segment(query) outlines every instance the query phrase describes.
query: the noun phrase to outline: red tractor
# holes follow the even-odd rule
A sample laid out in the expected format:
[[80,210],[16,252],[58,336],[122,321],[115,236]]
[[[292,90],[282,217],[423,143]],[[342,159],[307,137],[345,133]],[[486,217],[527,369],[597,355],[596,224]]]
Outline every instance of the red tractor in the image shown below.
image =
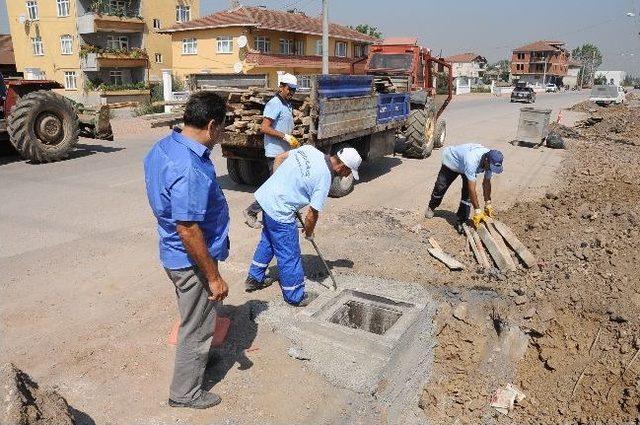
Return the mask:
[[406,92],[410,93],[411,112],[403,131],[406,141],[403,154],[408,157],[423,158],[430,156],[434,147],[443,147],[446,135],[446,124],[444,120],[438,121],[438,119],[452,98],[452,72],[451,65],[443,60],[432,57],[430,50],[419,46],[416,38],[389,38],[378,44],[371,46],[365,70],[366,74],[374,76],[377,91]]
[[70,100],[50,90],[64,88],[59,82],[44,80],[1,79],[0,84],[0,94],[2,101],[2,115],[0,123],[0,136],[9,141],[22,157],[36,163],[49,162],[66,158],[78,142],[81,127],[76,109]]

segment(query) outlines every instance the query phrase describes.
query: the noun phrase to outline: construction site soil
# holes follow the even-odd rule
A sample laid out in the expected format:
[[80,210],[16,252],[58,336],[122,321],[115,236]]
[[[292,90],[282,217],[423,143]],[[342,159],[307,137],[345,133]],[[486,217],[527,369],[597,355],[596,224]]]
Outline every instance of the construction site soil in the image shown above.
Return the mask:
[[[440,303],[435,326],[434,370],[419,403],[432,423],[548,423],[613,424],[636,423],[640,413],[640,269],[637,264],[640,259],[640,109],[631,95],[630,104],[601,108],[587,101],[571,109],[591,115],[573,128],[555,125],[554,129],[566,137],[568,152],[554,189],[535,202],[518,203],[497,217],[509,225],[536,257],[538,266],[507,273],[479,271],[464,237],[456,235],[450,227],[432,225],[432,220],[421,221],[416,212],[385,208],[353,216],[336,217],[336,227],[342,227],[356,272],[393,279],[418,282],[434,292]],[[450,272],[426,254],[427,237],[435,237],[446,250],[469,266],[463,272]],[[506,416],[491,407],[492,396],[511,383],[526,396]],[[453,213],[444,212],[445,219],[453,221]]]

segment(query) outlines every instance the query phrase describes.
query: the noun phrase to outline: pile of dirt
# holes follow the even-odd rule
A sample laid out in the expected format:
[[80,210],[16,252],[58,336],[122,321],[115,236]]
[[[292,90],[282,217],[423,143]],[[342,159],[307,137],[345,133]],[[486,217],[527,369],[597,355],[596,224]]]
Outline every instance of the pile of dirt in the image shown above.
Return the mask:
[[[517,205],[500,216],[530,248],[539,262],[537,268],[505,274],[497,272],[486,274],[465,272],[451,279],[452,291],[437,315],[437,346],[435,350],[434,373],[421,398],[420,405],[434,423],[543,423],[595,423],[608,424],[635,423],[640,412],[640,314],[640,270],[637,266],[640,254],[640,171],[637,166],[640,159],[637,130],[640,122],[637,112],[622,106],[599,109],[603,120],[590,127],[578,129],[583,139],[569,141],[569,155],[564,165],[564,183],[541,201]],[[524,392],[526,397],[506,417],[490,406],[492,394],[511,383]],[[621,134],[635,143],[618,143]],[[625,123],[624,131],[617,133],[619,123]],[[473,295],[486,290],[486,297]]]
[[76,423],[68,405],[65,399],[52,389],[41,388],[25,373],[10,363],[0,364],[0,400],[2,400],[2,409],[0,409],[0,424],[5,425],[72,425]]

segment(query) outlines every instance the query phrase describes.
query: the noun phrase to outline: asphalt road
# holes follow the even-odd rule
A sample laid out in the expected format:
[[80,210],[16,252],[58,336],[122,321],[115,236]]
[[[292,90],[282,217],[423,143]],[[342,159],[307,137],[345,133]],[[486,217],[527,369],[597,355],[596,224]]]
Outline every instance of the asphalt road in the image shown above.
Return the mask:
[[[56,384],[73,406],[87,413],[98,423],[158,423],[179,418],[199,423],[208,422],[205,413],[178,413],[162,405],[166,397],[172,354],[163,341],[176,313],[171,287],[157,260],[157,236],[145,195],[141,159],[162,132],[140,128],[140,120],[117,122],[115,142],[83,141],[70,160],[52,164],[33,165],[14,157],[0,157],[0,297],[2,320],[1,360],[11,359],[42,383]],[[563,156],[563,151],[522,149],[507,143],[515,137],[520,105],[510,104],[507,98],[484,96],[458,97],[444,113],[448,123],[447,145],[475,141],[505,151],[505,172],[493,183],[497,209],[504,209],[516,200],[539,197],[552,185]],[[246,418],[249,414],[257,420],[297,421],[317,415],[319,399],[328,406],[341,395],[286,356],[286,345],[269,332],[258,332],[253,344],[262,344],[261,363],[272,367],[257,366],[248,375],[232,369],[217,387],[226,401],[217,412],[217,418]],[[362,180],[349,197],[329,201],[327,215],[380,207],[422,211],[441,163],[438,151],[425,161],[389,157],[365,167],[361,173]],[[252,199],[251,188],[235,185],[228,176],[218,147],[213,154],[221,183],[230,205],[232,218],[232,255],[222,269],[231,286],[230,304],[242,305],[247,299],[241,287],[258,235],[242,224],[241,211]],[[540,95],[535,106],[552,108],[554,120],[559,110],[587,97],[586,92]],[[289,383],[304,382],[314,393],[303,391],[291,383],[272,395],[267,389],[279,386],[284,373]],[[337,237],[325,220],[318,229],[324,236],[324,244]],[[447,197],[442,207],[454,209],[458,194],[456,190]],[[283,409],[278,398],[285,398],[290,409]],[[267,392],[256,396],[257,388]]]

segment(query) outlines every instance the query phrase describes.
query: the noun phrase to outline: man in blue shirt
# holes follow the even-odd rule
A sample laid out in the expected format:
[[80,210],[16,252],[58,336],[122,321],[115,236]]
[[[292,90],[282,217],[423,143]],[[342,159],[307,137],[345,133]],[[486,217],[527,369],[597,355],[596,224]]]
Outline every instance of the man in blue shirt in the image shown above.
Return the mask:
[[[424,218],[433,218],[435,209],[440,205],[445,194],[449,187],[458,176],[462,176],[462,191],[460,204],[457,212],[458,220],[456,227],[459,233],[463,233],[462,224],[469,219],[471,207],[474,207],[473,223],[476,228],[487,216],[492,217],[494,212],[491,200],[491,180],[493,173],[500,174],[503,170],[503,154],[497,150],[491,150],[479,144],[471,143],[444,148],[442,155],[442,166],[439,173]],[[485,204],[484,210],[481,209],[476,191],[476,176],[484,172],[483,185],[483,193]]]
[[229,208],[216,179],[215,168],[209,157],[213,146],[219,141],[224,129],[226,102],[217,94],[210,92],[200,92],[191,96],[185,107],[183,130],[176,129],[168,136],[157,142],[144,159],[145,182],[149,203],[158,223],[160,260],[174,285],[181,319],[177,340],[175,363],[168,404],[173,407],[208,408],[221,402],[220,397],[201,388],[213,335],[217,308],[228,293],[228,286],[219,271],[218,262],[227,259],[229,251]]
[[251,292],[266,287],[265,272],[271,260],[276,257],[279,270],[279,280],[284,299],[291,305],[302,306],[309,304],[305,292],[304,279],[296,220],[296,215],[300,209],[310,206],[306,216],[303,230],[307,238],[312,238],[318,218],[328,196],[333,174],[346,177],[353,173],[355,179],[358,179],[358,169],[362,160],[357,151],[352,148],[344,148],[335,155],[327,156],[313,146],[306,145],[277,156],[274,164],[275,170],[273,174],[255,193],[255,197],[263,211],[263,226],[261,238],[255,252],[246,283],[246,291]]
[[[278,92],[265,106],[263,113],[263,119],[261,127],[261,131],[264,135],[264,143],[265,155],[267,159],[270,172],[272,174],[274,160],[277,156],[288,151],[300,147],[299,141],[291,134],[294,128],[293,108],[290,101],[297,89],[297,78],[293,75],[288,73],[281,76]],[[260,211],[260,207],[258,203],[254,202],[243,212],[246,224],[254,228],[260,228],[257,218]]]

